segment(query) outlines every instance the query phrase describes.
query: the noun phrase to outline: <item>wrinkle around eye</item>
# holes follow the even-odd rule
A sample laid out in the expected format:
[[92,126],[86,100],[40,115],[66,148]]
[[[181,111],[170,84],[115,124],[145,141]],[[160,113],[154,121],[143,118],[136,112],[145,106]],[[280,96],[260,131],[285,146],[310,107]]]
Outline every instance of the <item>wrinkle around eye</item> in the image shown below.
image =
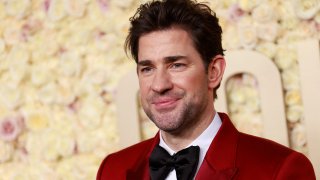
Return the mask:
[[186,64],[182,63],[173,63],[170,68],[174,70],[182,70],[186,68],[188,66]]
[[154,68],[147,66],[145,67],[143,67],[139,68],[139,73],[143,75],[150,75],[154,70]]

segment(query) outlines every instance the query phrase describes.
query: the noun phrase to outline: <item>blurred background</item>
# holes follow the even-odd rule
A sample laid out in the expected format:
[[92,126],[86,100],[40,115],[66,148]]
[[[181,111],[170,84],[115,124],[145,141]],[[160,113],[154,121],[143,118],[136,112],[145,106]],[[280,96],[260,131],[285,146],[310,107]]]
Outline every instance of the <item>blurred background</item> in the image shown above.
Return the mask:
[[[129,19],[144,0],[0,0],[0,180],[23,179],[64,179],[68,180],[77,179],[89,180],[94,179],[100,163],[106,155],[119,150],[119,128],[117,122],[115,99],[119,79],[136,67],[134,61],[125,55],[123,46],[129,27]],[[309,38],[320,40],[320,0],[207,0],[208,5],[216,12],[223,30],[223,47],[228,51],[243,49],[256,51],[268,57],[278,68],[281,74],[290,147],[308,156],[308,145],[304,120],[304,111],[301,92],[296,43]],[[228,110],[237,128],[241,131],[260,136],[263,129],[258,88],[259,84],[251,74],[240,74],[228,80],[227,88]],[[152,137],[157,130],[141,111],[140,115],[141,139]]]

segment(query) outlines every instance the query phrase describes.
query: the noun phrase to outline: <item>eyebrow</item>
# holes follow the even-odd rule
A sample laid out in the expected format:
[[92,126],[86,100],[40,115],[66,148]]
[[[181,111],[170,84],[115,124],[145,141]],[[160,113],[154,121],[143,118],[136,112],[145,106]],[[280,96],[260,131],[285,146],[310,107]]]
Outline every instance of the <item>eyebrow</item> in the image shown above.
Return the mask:
[[[172,63],[181,59],[186,59],[186,56],[178,55],[174,56],[169,56],[164,58],[165,65],[166,64]],[[142,60],[138,62],[138,66],[144,66],[151,65],[152,63],[152,61],[150,60]]]

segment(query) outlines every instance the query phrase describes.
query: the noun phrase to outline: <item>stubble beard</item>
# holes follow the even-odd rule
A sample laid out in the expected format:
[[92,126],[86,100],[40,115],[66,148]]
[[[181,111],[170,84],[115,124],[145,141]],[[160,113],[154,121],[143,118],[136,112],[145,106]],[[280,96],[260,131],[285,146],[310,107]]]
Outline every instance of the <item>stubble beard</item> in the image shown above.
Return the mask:
[[201,112],[201,105],[191,102],[185,102],[180,106],[182,107],[174,107],[176,108],[171,110],[160,112],[154,112],[149,108],[143,106],[144,110],[146,114],[151,120],[160,130],[170,133],[178,133],[183,130],[188,126],[191,126],[192,123],[196,123],[196,120],[199,112]]

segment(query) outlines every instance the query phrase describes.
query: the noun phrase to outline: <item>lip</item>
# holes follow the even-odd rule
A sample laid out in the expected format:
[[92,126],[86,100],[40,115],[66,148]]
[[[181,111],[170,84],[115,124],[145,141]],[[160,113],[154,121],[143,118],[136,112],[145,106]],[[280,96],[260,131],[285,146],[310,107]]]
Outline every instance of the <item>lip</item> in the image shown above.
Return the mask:
[[166,110],[171,109],[175,107],[179,99],[177,98],[161,98],[157,99],[156,98],[153,102],[152,100],[152,105],[154,105],[156,110]]

